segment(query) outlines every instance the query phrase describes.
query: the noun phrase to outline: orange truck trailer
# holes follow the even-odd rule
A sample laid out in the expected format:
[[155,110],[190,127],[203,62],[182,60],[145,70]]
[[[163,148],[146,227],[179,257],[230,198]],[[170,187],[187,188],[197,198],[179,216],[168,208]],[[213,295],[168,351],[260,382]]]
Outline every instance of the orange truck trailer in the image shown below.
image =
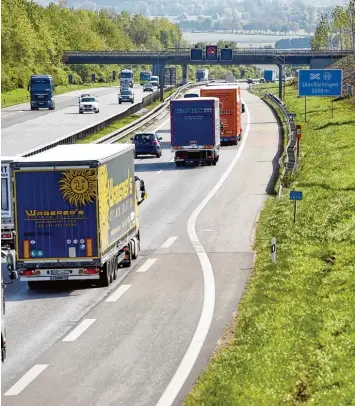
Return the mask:
[[221,144],[228,144],[237,145],[238,141],[240,141],[242,137],[242,132],[241,115],[244,111],[244,107],[241,102],[240,87],[234,86],[212,86],[199,89],[201,97],[214,97],[219,99],[221,127],[221,133],[220,138]]

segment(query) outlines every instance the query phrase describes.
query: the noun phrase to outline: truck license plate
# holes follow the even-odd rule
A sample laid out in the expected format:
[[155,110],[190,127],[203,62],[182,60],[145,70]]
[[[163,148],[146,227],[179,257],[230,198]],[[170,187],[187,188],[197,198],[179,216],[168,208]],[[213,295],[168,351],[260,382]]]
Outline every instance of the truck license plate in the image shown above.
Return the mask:
[[50,280],[67,280],[70,278],[67,276],[52,276],[51,275]]
[[51,270],[51,274],[54,275],[66,275],[70,274],[70,271],[68,270],[56,269],[58,270]]

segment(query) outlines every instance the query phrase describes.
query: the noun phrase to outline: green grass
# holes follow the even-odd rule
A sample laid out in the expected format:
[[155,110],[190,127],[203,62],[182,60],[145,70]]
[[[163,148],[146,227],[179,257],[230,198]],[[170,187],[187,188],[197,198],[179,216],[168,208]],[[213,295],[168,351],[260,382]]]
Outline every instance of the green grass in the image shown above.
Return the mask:
[[[303,191],[303,200],[298,204],[296,224],[293,224],[293,205],[288,199],[289,190],[284,191],[282,199],[274,197],[269,198],[261,214],[256,236],[255,248],[257,255],[255,266],[238,310],[237,325],[233,340],[215,356],[186,400],[185,406],[239,406],[313,405],[326,406],[355,405],[355,167],[355,108],[347,101],[334,102],[334,119],[331,118],[330,99],[308,98],[308,123],[303,122],[304,99],[298,98],[294,87],[286,87],[286,100],[290,111],[297,113],[297,123],[302,125],[301,164],[291,188]],[[277,240],[277,264],[270,264],[270,240],[274,236]]]
[[[106,127],[98,132],[83,140],[77,143],[91,143],[106,135],[127,125],[142,117],[136,114],[135,114],[134,115],[121,119],[116,120],[110,125]],[[149,111],[153,109],[159,105],[160,101],[158,100],[146,106],[145,109]],[[170,96],[177,89],[171,89],[171,90],[164,92],[164,99]],[[126,142],[130,136],[125,137],[118,141],[122,143]]]
[[[18,104],[29,102],[29,92],[25,89],[17,89],[10,91],[1,93],[1,107],[3,108]],[[81,85],[61,86],[56,87],[54,95],[57,95],[77,90],[93,88],[98,87],[106,87],[119,86],[119,82],[111,82],[109,83],[90,83]]]

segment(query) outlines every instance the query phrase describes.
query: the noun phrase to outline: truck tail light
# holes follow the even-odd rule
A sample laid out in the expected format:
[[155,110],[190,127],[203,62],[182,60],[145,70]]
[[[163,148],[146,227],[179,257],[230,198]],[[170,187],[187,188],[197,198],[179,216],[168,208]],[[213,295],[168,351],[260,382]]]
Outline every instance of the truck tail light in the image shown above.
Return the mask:
[[87,269],[84,269],[83,274],[87,275],[94,274],[98,274],[100,272],[99,268],[91,268]]
[[[26,276],[32,276],[36,275],[36,271],[34,270],[25,270],[21,272],[21,275]],[[41,272],[39,271],[38,271],[39,273]]]
[[3,238],[6,239],[4,238],[10,239],[12,237],[11,234],[12,233],[2,233],[1,236],[1,238]]

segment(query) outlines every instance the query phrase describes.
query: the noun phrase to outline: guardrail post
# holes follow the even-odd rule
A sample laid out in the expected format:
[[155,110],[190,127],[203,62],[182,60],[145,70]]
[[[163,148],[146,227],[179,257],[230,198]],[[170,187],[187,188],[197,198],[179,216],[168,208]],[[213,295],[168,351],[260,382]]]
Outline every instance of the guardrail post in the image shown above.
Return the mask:
[[279,99],[282,100],[283,100],[283,90],[282,92],[283,83],[282,78],[283,80],[283,70],[284,72],[283,66],[281,63],[279,66],[278,64],[279,70]]
[[164,100],[164,90],[165,74],[164,76],[165,70],[165,65],[161,65],[160,68],[159,75],[160,93],[160,101],[163,102]]

